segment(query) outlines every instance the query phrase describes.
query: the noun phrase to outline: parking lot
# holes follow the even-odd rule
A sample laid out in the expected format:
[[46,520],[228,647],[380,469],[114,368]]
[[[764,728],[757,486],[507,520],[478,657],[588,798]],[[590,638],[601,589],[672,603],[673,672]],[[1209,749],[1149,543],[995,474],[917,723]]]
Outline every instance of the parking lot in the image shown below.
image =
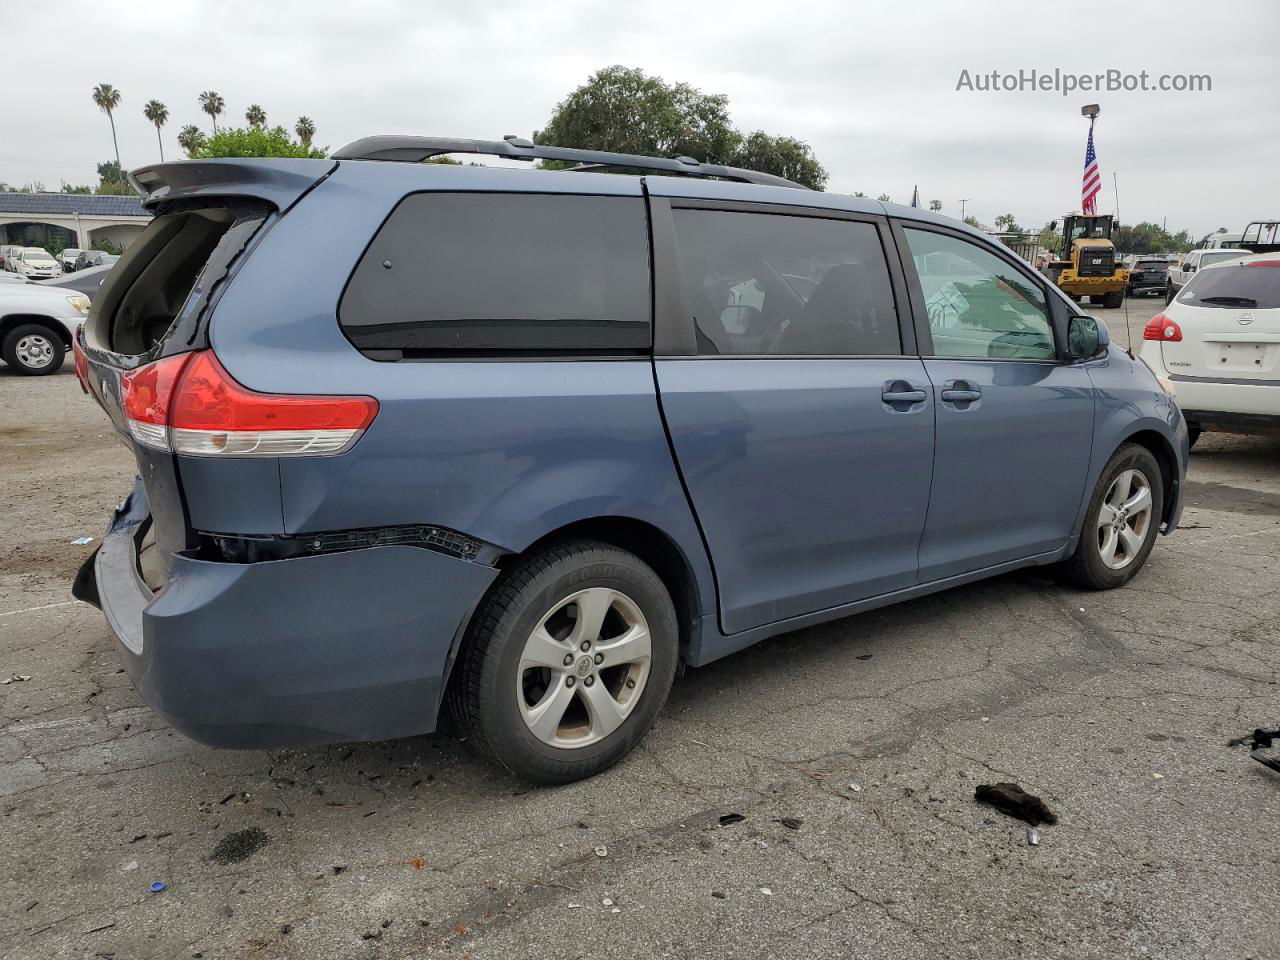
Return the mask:
[[[151,714],[120,669],[100,612],[69,600],[69,582],[110,513],[132,484],[133,459],[79,388],[69,363],[55,377],[22,378],[0,368],[0,678],[25,677],[0,687],[0,790],[5,864],[0,873],[0,957],[476,957],[1063,957],[1260,958],[1280,956],[1280,778],[1226,741],[1279,722],[1280,439],[1206,434],[1193,453],[1182,530],[1158,542],[1146,568],[1129,587],[1099,595],[1063,588],[1041,570],[1015,574],[778,638],[680,678],[655,730],[622,765],[589,782],[538,790],[500,775],[447,735],[300,750],[222,753],[192,743]],[[1014,780],[1043,798],[1061,819],[1029,846],[1024,825],[973,801],[976,784]],[[1135,337],[1161,302],[1130,304]],[[1114,340],[1126,343],[1124,310],[1104,310]]]

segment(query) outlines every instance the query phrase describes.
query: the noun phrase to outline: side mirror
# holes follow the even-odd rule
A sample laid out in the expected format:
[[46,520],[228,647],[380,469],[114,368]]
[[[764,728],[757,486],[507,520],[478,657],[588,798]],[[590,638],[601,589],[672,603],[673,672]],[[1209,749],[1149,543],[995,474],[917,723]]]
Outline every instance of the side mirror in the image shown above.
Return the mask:
[[1109,343],[1109,335],[1106,326],[1090,315],[1075,315],[1069,318],[1068,335],[1068,354],[1072,359],[1079,360],[1093,359],[1105,351]]
[[1196,271],[1196,267],[1193,263],[1184,265],[1184,270],[1189,273]]

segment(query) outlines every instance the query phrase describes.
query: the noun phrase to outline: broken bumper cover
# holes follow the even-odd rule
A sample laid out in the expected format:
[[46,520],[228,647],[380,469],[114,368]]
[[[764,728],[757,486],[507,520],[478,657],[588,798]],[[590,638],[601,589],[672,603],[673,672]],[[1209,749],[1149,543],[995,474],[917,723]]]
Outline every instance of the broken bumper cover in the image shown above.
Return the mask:
[[100,549],[77,580],[76,595],[102,608],[128,673],[145,701],[184,734],[213,747],[254,748],[350,740],[379,740],[433,731],[450,653],[462,627],[497,573],[494,568],[410,546],[375,547],[293,559],[244,564],[202,561],[176,554],[167,583],[153,594],[138,573],[135,541],[150,512],[140,483],[116,513]]

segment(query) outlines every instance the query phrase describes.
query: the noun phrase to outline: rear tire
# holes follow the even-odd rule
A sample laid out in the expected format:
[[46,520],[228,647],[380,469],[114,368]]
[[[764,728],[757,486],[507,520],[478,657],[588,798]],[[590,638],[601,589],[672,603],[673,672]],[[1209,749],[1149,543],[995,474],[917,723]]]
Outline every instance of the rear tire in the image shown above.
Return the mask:
[[1093,492],[1075,551],[1062,567],[1067,579],[1081,588],[1099,590],[1119,587],[1133,578],[1146,562],[1158,532],[1163,510],[1163,489],[1161,472],[1155,457],[1146,447],[1130,443],[1121,446],[1106,465]]
[[524,560],[493,587],[472,620],[450,685],[449,706],[460,731],[478,751],[520,778],[539,784],[563,784],[598,774],[623,758],[647,733],[668,696],[678,661],[678,623],[668,589],[654,571],[634,555],[598,541],[572,541],[547,549]]
[[42,324],[28,323],[17,326],[5,337],[0,350],[7,365],[18,373],[29,376],[51,375],[63,365],[65,350],[61,336],[54,330]]
[[1122,305],[1124,297],[1123,291],[1114,291],[1116,292],[1105,294],[1102,298],[1102,306],[1113,309],[1118,308]]

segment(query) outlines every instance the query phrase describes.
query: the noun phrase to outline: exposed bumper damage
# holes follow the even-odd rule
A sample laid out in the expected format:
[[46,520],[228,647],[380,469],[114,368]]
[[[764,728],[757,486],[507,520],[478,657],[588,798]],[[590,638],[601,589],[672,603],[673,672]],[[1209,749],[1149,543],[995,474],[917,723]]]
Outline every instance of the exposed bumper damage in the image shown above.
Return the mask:
[[102,546],[77,577],[75,595],[102,608],[128,673],[145,700],[182,732],[213,747],[254,748],[343,740],[379,740],[433,731],[449,659],[461,626],[498,573],[493,567],[414,546],[384,546],[253,563],[212,562],[175,554],[168,582],[155,593],[141,580],[136,547],[150,511],[140,482],[114,515]]

